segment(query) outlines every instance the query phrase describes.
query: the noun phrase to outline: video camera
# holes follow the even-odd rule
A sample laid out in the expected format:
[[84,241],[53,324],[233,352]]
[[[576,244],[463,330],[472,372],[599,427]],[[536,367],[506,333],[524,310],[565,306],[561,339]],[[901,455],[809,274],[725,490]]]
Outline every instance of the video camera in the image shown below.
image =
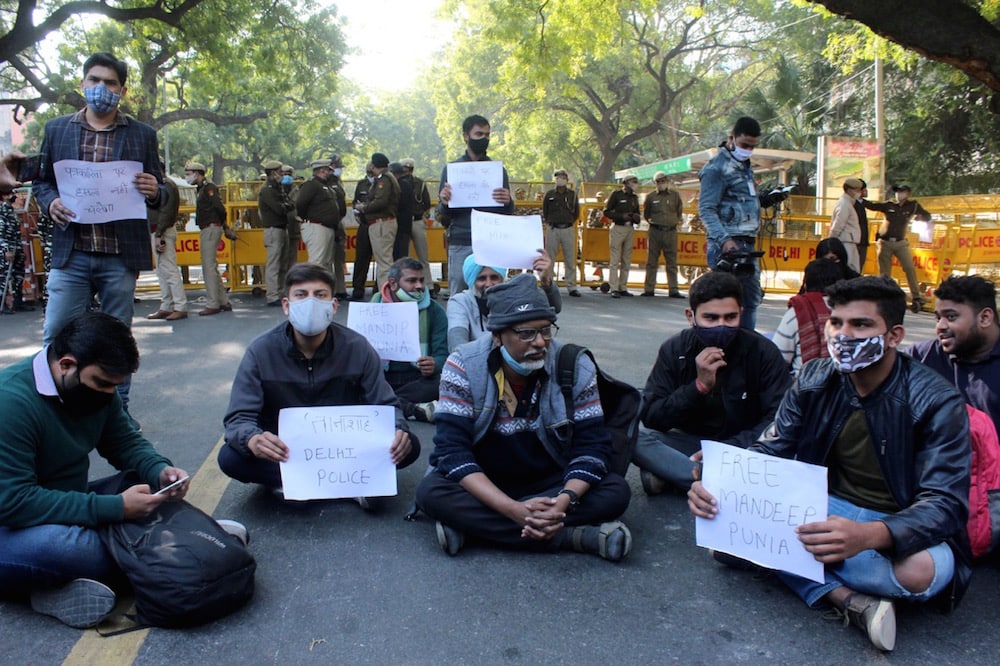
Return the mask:
[[721,271],[732,273],[737,276],[748,275],[755,273],[754,259],[764,256],[764,251],[740,251],[736,250],[723,253],[713,269]]

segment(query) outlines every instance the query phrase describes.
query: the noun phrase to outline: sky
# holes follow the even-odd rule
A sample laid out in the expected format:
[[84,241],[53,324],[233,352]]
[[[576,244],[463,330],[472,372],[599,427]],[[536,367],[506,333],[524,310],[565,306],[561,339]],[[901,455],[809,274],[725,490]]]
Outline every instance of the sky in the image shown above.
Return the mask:
[[337,7],[339,14],[347,19],[345,34],[348,45],[357,52],[347,56],[345,66],[341,71],[342,75],[358,83],[361,87],[394,90],[409,88],[426,72],[439,46],[447,42],[448,25],[435,17],[443,0],[337,0],[330,3]]

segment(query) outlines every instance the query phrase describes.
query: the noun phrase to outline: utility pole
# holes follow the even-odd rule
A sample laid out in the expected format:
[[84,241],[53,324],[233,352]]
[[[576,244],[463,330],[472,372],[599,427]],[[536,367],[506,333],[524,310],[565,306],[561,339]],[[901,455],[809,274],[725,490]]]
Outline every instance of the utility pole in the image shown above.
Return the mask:
[[884,91],[884,76],[882,60],[880,56],[876,56],[874,65],[875,69],[875,83],[874,87],[875,97],[875,137],[881,148],[882,153],[880,162],[881,170],[879,187],[882,198],[886,198],[886,158],[883,93]]

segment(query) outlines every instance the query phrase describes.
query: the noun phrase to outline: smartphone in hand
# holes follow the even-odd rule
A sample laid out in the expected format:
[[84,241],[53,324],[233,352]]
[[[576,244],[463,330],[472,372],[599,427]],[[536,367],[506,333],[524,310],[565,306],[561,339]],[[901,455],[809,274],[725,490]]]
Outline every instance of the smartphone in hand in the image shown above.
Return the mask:
[[154,493],[156,495],[164,494],[178,487],[189,480],[190,476],[184,476],[184,477],[161,488]]

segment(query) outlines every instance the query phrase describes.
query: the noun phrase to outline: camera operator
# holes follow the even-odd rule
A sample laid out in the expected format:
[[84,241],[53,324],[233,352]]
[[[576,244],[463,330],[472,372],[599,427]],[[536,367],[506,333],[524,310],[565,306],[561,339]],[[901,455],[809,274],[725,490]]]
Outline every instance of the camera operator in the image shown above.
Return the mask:
[[[699,175],[701,182],[699,215],[705,226],[708,239],[707,261],[709,268],[716,269],[723,255],[734,253],[753,253],[759,227],[761,208],[775,205],[788,197],[787,192],[780,191],[758,195],[751,167],[750,158],[760,139],[761,127],[754,118],[742,117],[737,120],[729,137],[720,144],[718,152],[705,166]],[[755,328],[757,308],[761,300],[760,271],[756,256],[745,257],[753,269],[744,268],[737,275],[743,287],[743,307],[740,326],[751,330]]]

